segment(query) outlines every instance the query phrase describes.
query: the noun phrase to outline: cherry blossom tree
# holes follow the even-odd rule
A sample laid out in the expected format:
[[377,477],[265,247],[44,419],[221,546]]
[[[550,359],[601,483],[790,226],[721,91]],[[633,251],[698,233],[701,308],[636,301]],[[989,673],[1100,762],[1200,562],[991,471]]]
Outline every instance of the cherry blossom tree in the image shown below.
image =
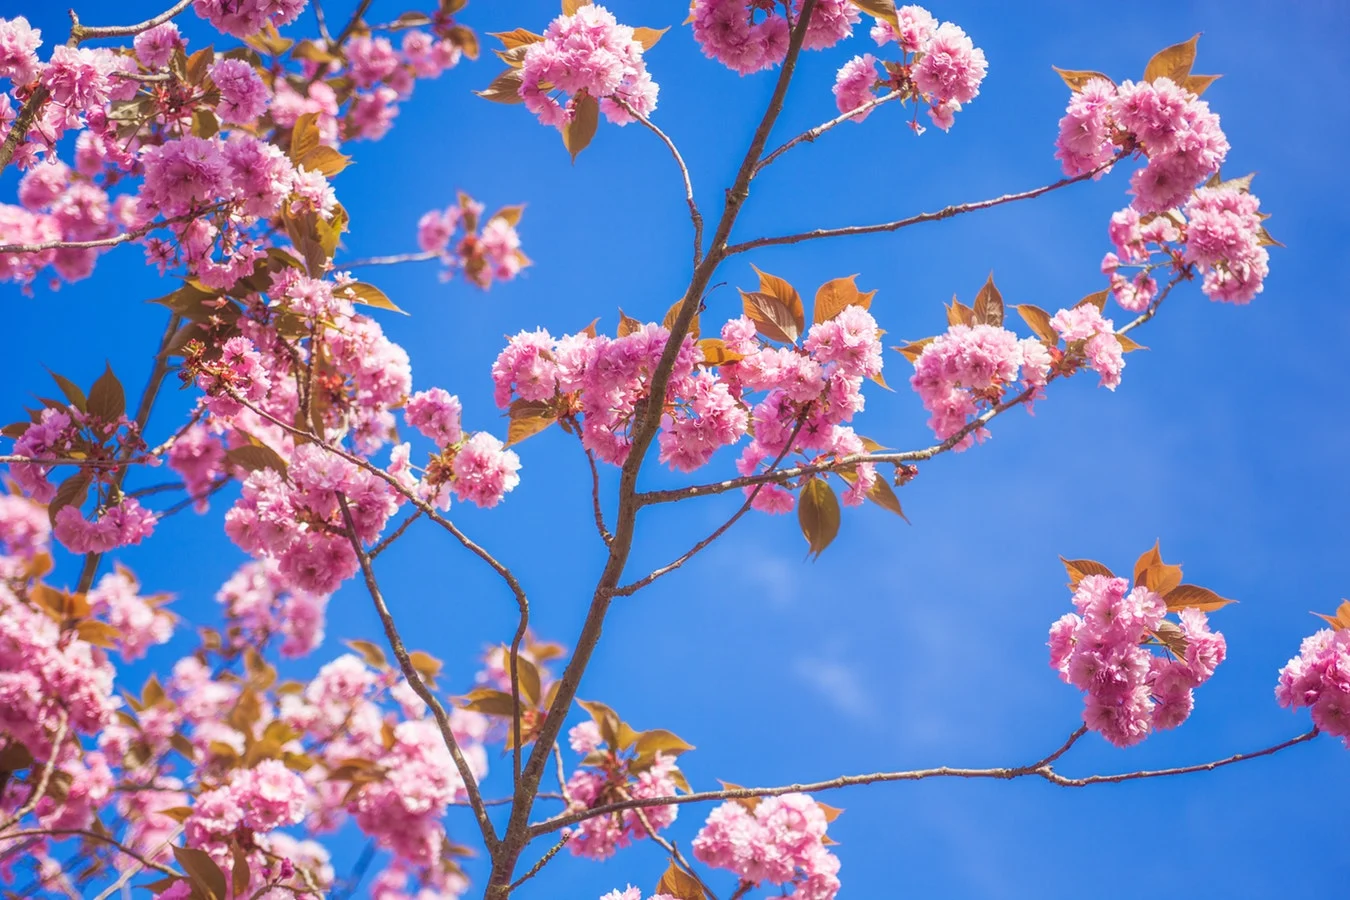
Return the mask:
[[[1090,731],[1123,748],[1183,723],[1228,650],[1219,626],[1230,599],[1184,579],[1155,544],[1121,577],[1099,561],[1066,558],[1072,609],[1048,627],[1049,667],[1083,698],[1082,725],[1027,764],[854,773],[811,784],[695,789],[678,765],[693,746],[666,728],[635,729],[611,706],[578,695],[612,606],[686,566],[750,514],[793,516],[811,556],[828,552],[847,510],[870,502],[902,518],[902,489],[931,458],[976,449],[1003,414],[1053,401],[1057,383],[1081,375],[1114,392],[1142,330],[1176,291],[1239,307],[1261,294],[1274,241],[1249,177],[1222,173],[1230,143],[1203,95],[1216,76],[1196,72],[1197,38],[1158,51],[1135,80],[1061,69],[1067,100],[1054,151],[1064,177],[1042,186],[885,222],[732,239],[756,178],[792,150],[879,115],[904,115],[914,133],[950,131],[977,104],[989,63],[962,26],[890,0],[693,0],[683,26],[633,27],[591,0],[564,0],[559,17],[490,36],[504,70],[478,77],[480,101],[522,105],[575,161],[602,127],[638,125],[623,139],[660,141],[680,179],[692,233],[689,282],[670,309],[638,309],[561,336],[526,328],[507,340],[490,371],[502,428],[447,386],[422,385],[380,322],[403,311],[361,269],[434,259],[464,295],[516,277],[525,268],[519,204],[492,211],[466,194],[423,216],[405,254],[344,258],[346,166],[387,133],[418,82],[486,59],[464,0],[381,19],[361,0],[349,19],[330,21],[318,0],[182,0],[142,23],[72,27],[60,44],[18,15],[0,20],[0,166],[22,170],[15,204],[0,204],[0,279],[23,289],[93,277],[104,252],[139,253],[165,277],[165,324],[148,384],[133,406],[111,366],[87,388],[53,371],[53,394],[6,428],[8,477],[0,506],[0,880],[31,895],[112,896],[129,885],[168,898],[348,897],[364,887],[380,899],[510,895],[562,852],[603,861],[648,840],[670,858],[663,873],[612,864],[615,900],[773,896],[829,900],[840,890],[841,860],[827,831],[840,812],[821,797],[843,787],[925,779],[1037,779],[1063,788],[1179,776],[1279,753],[1322,735],[1350,740],[1350,605],[1343,604],[1272,680],[1281,706],[1311,709],[1311,729],[1258,750],[1171,768],[1069,777],[1056,767]],[[763,248],[894,231],[1023,201],[1105,177],[1128,178],[1120,210],[1105,216],[1100,283],[1049,308],[1005,302],[992,274],[968,303],[954,298],[928,338],[886,346],[867,274],[826,278],[808,300],[788,280],[748,264],[736,309],[710,294],[715,277],[742,278],[727,262]],[[529,438],[556,426],[586,460],[600,571],[581,630],[558,644],[531,631],[529,585],[455,522],[459,504],[491,509],[528,489]],[[438,684],[443,664],[402,635],[378,581],[378,558],[412,527],[437,529],[496,575],[518,610],[513,633],[494,636],[473,684]],[[712,64],[773,83],[772,93],[725,192],[697,191],[676,140],[659,126],[659,72],[647,55],[660,40],[694,40]],[[219,590],[220,617],[198,625],[197,649],[136,686],[122,670],[189,623],[115,558],[117,549],[155,540],[157,522],[185,512],[220,517],[226,538],[250,558]],[[726,521],[652,571],[634,571],[629,556],[651,508],[727,493],[742,500]],[[837,116],[793,137],[774,136],[802,53],[866,46],[837,70]],[[927,412],[932,444],[898,452],[861,433],[866,392],[886,389],[885,363],[898,365]],[[354,636],[307,681],[283,678],[289,661],[319,651],[329,596],[350,581],[364,586],[384,634]],[[190,417],[150,430],[150,413],[173,373],[196,398]],[[324,836],[352,824],[370,843],[350,870],[337,868]],[[212,46],[190,47],[177,22],[195,15],[217,32]],[[681,813],[706,819],[685,848],[663,834]],[[470,884],[460,863],[472,844],[490,863],[485,883]],[[644,463],[688,477],[676,488],[644,487]],[[450,808],[468,807],[477,829],[450,834]],[[54,543],[83,562],[70,573],[57,566]],[[162,464],[179,480],[159,485],[145,473]]]

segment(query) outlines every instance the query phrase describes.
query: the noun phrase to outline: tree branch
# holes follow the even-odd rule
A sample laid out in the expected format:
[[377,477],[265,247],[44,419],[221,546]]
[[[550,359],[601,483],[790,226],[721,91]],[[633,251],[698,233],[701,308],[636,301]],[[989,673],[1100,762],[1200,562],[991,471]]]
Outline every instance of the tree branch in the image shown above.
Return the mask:
[[683,181],[686,201],[689,209],[694,231],[693,265],[697,267],[701,263],[704,222],[695,200],[691,176],[684,160],[673,140],[660,128],[645,117],[639,114],[624,99],[614,96],[613,100],[641,124],[650,130],[666,145],[673,157],[680,171]]
[[756,175],[782,155],[803,142],[812,142],[833,128],[848,121],[857,115],[871,110],[883,104],[902,97],[900,92],[893,90],[881,96],[873,98],[857,107],[794,137],[760,160],[755,166],[754,173]]
[[0,825],[0,834],[19,822],[26,816],[35,810],[45,795],[56,767],[57,759],[68,730],[69,718],[64,708],[59,708],[58,723],[51,745],[51,752],[49,758],[39,772],[38,777],[25,803],[10,817]]
[[378,586],[370,561],[357,533],[345,495],[338,493],[337,498],[343,515],[347,535],[357,556],[366,585],[381,621],[388,641],[406,680],[431,711],[462,780],[485,843],[489,850],[495,848],[498,839],[483,803],[475,777],[460,749],[445,709],[418,673],[412,662]]
[[649,383],[648,399],[637,409],[629,454],[621,468],[618,513],[608,559],[597,585],[572,657],[564,671],[516,790],[517,795],[502,842],[493,854],[493,867],[486,893],[487,900],[501,900],[511,893],[512,873],[529,834],[529,814],[551,748],[559,734],[600,636],[607,612],[631,550],[638,508],[636,483],[641,465],[659,427],[665,394],[677,355],[700,303],[701,295],[725,255],[726,241],[749,192],[754,167],[782,108],[816,0],[804,0],[798,22],[793,26],[781,72],[764,115],[754,135],[731,189],[727,192],[723,212],[707,254],[696,268],[670,328],[670,336]]
[[[739,509],[723,524],[681,556],[667,565],[653,571],[639,580],[618,588],[614,592],[614,596],[629,596],[668,573],[677,569],[719,538],[752,508],[754,502],[769,478],[754,485]],[[792,448],[809,412],[809,406],[799,416],[797,421],[783,448],[772,462],[764,474],[770,476]]]
[[1244,761],[1271,755],[1315,738],[1320,732],[1315,728],[1294,738],[1258,751],[1238,754],[1208,763],[1174,768],[1072,778],[1060,775],[1052,769],[1049,761],[1055,759],[1076,741],[1076,736],[1044,761],[1023,766],[975,769],[969,768],[946,767],[842,776],[830,780],[765,788],[742,788],[718,791],[699,792],[671,797],[635,798],[563,815],[532,826],[530,836],[535,838],[589,819],[629,809],[656,806],[777,796],[792,793],[811,793],[867,784],[922,780],[941,777],[1010,780],[1030,776],[1040,777],[1054,784],[1067,787],[1083,787],[1098,784],[1180,775],[1211,770]]
[[182,873],[166,865],[153,861],[108,835],[84,829],[33,829],[0,835],[0,841],[33,836],[46,837],[79,836],[109,845],[142,865],[175,877],[183,877]]
[[[76,47],[85,40],[135,35],[168,21],[187,9],[193,0],[180,0],[163,13],[134,25],[126,26],[83,26],[72,9],[70,14],[72,19],[71,33],[66,43],[68,47]],[[45,86],[39,84],[32,92],[17,115],[8,134],[0,145],[0,172],[8,166],[19,146],[40,114],[50,95]]]
[[797,234],[756,239],[726,247],[726,257],[762,247],[790,244],[825,238],[892,232],[920,223],[942,220],[966,213],[1038,197],[1049,192],[1089,179],[1106,170],[1129,153],[1123,150],[1106,162],[1084,173],[1029,190],[980,201],[947,206],[935,212],[920,214],[888,223],[815,230]]

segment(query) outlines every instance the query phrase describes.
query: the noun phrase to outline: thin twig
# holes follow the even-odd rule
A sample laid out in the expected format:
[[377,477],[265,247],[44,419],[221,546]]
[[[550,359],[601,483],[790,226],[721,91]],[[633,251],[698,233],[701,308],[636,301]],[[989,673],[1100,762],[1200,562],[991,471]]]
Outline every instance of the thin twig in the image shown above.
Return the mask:
[[93,240],[77,241],[56,240],[30,244],[8,244],[0,245],[0,253],[33,253],[61,249],[90,249],[107,248],[134,241],[152,232],[172,225],[199,219],[212,212],[217,211],[224,205],[218,203],[196,211],[167,219],[159,219],[127,232],[107,238]]
[[651,131],[666,145],[678,166],[683,182],[686,199],[694,232],[693,264],[696,268],[702,260],[702,252],[704,220],[695,200],[691,176],[684,160],[673,140],[658,126],[637,112],[624,100],[616,95],[612,99],[637,121]]
[[[181,314],[175,312],[170,315],[152,364],[152,368],[145,387],[142,392],[135,416],[136,435],[144,435],[159,391],[169,370],[169,352],[182,320]],[[76,590],[77,594],[87,592],[93,583],[102,555],[98,553],[85,554],[83,566]],[[112,480],[113,490],[120,490],[128,470],[123,466],[117,470]],[[129,447],[122,459],[129,459],[132,455]]]
[[606,546],[612,543],[613,537],[605,525],[604,517],[600,495],[600,475],[594,454],[587,444],[578,423],[573,419],[571,424],[586,457],[588,462],[592,481],[592,503],[597,532]]
[[[723,524],[685,553],[670,563],[653,571],[639,580],[618,588],[613,592],[617,596],[628,596],[645,587],[666,574],[679,568],[719,538],[750,510],[767,481],[761,481],[753,487],[738,510]],[[809,412],[809,407],[798,416],[797,421],[783,448],[769,466],[765,474],[772,474],[792,448]]]
[[343,517],[347,535],[357,556],[366,585],[381,621],[387,638],[407,682],[431,710],[463,783],[487,847],[492,851],[497,845],[497,836],[488,816],[473,772],[462,753],[445,709],[418,672],[412,662],[376,581],[369,557],[358,535],[345,495],[338,492],[337,497]]
[[564,814],[533,826],[530,835],[535,838],[589,819],[629,809],[656,806],[777,796],[792,793],[811,793],[867,784],[922,780],[939,777],[1010,780],[1031,776],[1039,777],[1059,786],[1077,787],[1150,778],[1165,777],[1208,771],[1247,760],[1268,756],[1315,738],[1320,732],[1315,728],[1304,734],[1258,751],[1238,754],[1203,764],[1165,769],[1072,778],[1060,775],[1052,769],[1049,763],[981,769],[946,767],[844,776],[818,782],[763,788],[741,788],[653,798],[631,798],[591,809]]
[[573,836],[568,832],[557,842],[523,875],[509,886],[508,892],[513,891],[534,876],[559,852],[563,849]]
[[379,265],[390,265],[411,262],[429,261],[441,258],[444,254],[440,251],[424,251],[421,252],[363,258],[334,264],[334,269],[338,271],[359,267]]
[[113,847],[146,867],[152,868],[165,874],[177,877],[183,877],[181,873],[168,866],[149,859],[108,835],[84,829],[36,829],[14,832],[0,836],[0,840],[7,840],[35,836],[43,837],[78,836],[98,841]]
[[893,232],[920,223],[942,220],[966,213],[1035,198],[1064,187],[1087,180],[1106,170],[1127,155],[1129,151],[1121,151],[1107,161],[1084,173],[1032,189],[981,201],[951,205],[930,213],[923,213],[893,222],[828,229],[821,229],[790,235],[760,238],[727,247],[725,253],[730,256],[763,247],[798,243],[816,239]]
[[[1037,398],[1039,388],[1031,387],[986,410],[943,441],[922,449],[892,452],[872,452],[844,455],[825,461],[681,488],[644,492],[638,495],[640,505],[657,504],[719,494],[754,485],[772,482],[781,483],[803,476],[850,469],[865,463],[884,465],[926,461],[953,449],[968,436],[1005,412]],[[1163,287],[1149,308],[1135,319],[1118,329],[1115,334],[1124,334],[1141,326],[1153,318],[1161,305],[1176,285],[1191,276],[1183,271]]]
[[58,723],[51,745],[51,752],[49,758],[38,773],[38,778],[24,804],[11,816],[0,825],[0,834],[19,822],[26,816],[35,810],[45,795],[56,767],[57,760],[68,730],[69,718],[64,708],[58,710]]
[[857,107],[796,136],[773,151],[757,163],[754,171],[756,175],[782,155],[794,147],[804,142],[812,142],[833,128],[848,121],[857,115],[868,112],[881,105],[904,96],[901,92],[892,90],[886,94],[873,98]]
[[[138,859],[121,874],[119,879],[98,895],[94,900],[106,900],[119,890],[147,865],[147,861]],[[151,859],[158,855],[173,842],[184,829],[183,825],[179,824],[168,837],[167,837],[147,856]]]
[[412,515],[407,518],[391,533],[382,540],[371,550],[369,555],[372,560],[376,558],[393,543],[406,532],[409,527],[422,515],[421,510],[417,510]]
[[718,900],[716,895],[701,878],[681,852],[676,844],[658,833],[652,826],[645,810],[638,808],[633,811],[637,816],[646,830],[647,836],[669,853],[679,867],[695,880],[709,900]]

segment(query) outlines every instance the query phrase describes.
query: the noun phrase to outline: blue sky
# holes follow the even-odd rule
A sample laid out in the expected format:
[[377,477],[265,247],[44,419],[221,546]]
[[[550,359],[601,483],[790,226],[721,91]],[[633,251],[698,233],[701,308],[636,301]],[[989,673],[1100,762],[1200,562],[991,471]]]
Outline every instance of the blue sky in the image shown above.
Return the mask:
[[[1014,765],[1044,756],[1078,724],[1082,700],[1046,666],[1045,629],[1070,606],[1058,555],[1096,558],[1121,572],[1156,539],[1193,580],[1241,601],[1213,618],[1229,640],[1229,659],[1199,693],[1191,721],[1125,752],[1089,736],[1062,763],[1069,775],[1194,763],[1268,745],[1307,730],[1308,719],[1275,706],[1275,672],[1347,591],[1345,353],[1350,327],[1342,276],[1348,179],[1334,152],[1350,139],[1349,12],[1338,2],[1302,2],[1040,4],[938,3],[933,13],[962,25],[989,57],[989,77],[950,133],[911,134],[894,105],[791,153],[756,183],[735,237],[886,220],[1056,180],[1052,139],[1068,95],[1051,64],[1137,78],[1151,52],[1203,30],[1197,71],[1225,74],[1207,93],[1233,145],[1226,173],[1259,172],[1254,188],[1278,238],[1266,291],[1247,309],[1210,304],[1194,287],[1180,290],[1145,330],[1114,395],[1086,377],[1055,385],[1031,418],[1019,411],[999,419],[988,444],[931,462],[900,494],[912,526],[875,507],[847,512],[838,542],[813,564],[792,518],[750,517],[694,564],[615,606],[580,696],[605,700],[639,728],[668,727],[699,747],[682,763],[693,785],[772,784],[926,765]],[[434,264],[368,273],[412,317],[382,316],[382,325],[412,353],[415,387],[443,386],[463,397],[468,427],[503,430],[490,399],[489,367],[506,334],[542,325],[557,334],[626,312],[657,320],[688,281],[688,223],[675,169],[650,132],[606,126],[573,167],[556,136],[523,111],[474,99],[499,68],[487,59],[422,84],[383,143],[350,145],[357,162],[336,183],[353,220],[349,257],[411,250],[418,215],[464,188],[490,206],[527,202],[521,233],[535,267],[487,294],[437,279]],[[1333,896],[1350,880],[1344,809],[1350,778],[1348,750],[1325,738],[1275,757],[1205,775],[1069,790],[1037,782],[936,782],[852,789],[822,798],[847,810],[834,824],[846,897],[1131,897],[1161,889],[1178,896]],[[751,261],[811,291],[823,280],[856,272],[890,338],[935,334],[953,292],[968,302],[992,268],[1007,300],[1055,309],[1099,288],[1107,216],[1126,202],[1124,173],[1039,199],[888,235],[777,248],[732,260],[719,272],[704,323],[736,313],[735,286],[752,285]],[[104,256],[93,279],[27,298],[5,285],[10,337],[0,402],[13,420],[32,391],[46,391],[44,364],[88,384],[108,358],[132,391],[140,389],[163,314],[142,301],[167,291],[132,248]],[[457,507],[454,519],[522,576],[540,635],[570,644],[578,631],[602,558],[591,523],[584,461],[572,439],[555,431],[521,446],[523,484],[495,511]],[[673,29],[648,58],[662,95],[654,119],[681,145],[706,212],[714,215],[774,83],[770,74],[743,78],[703,58],[685,26],[683,0],[611,0],[620,21]],[[515,608],[496,577],[434,529],[415,529],[378,561],[385,593],[411,641],[447,660],[446,685],[467,685],[481,647],[509,636]],[[119,554],[150,589],[177,592],[177,611],[194,621],[215,616],[214,592],[244,557],[219,531],[220,501],[209,516],[172,518],[149,545]],[[659,847],[640,845],[605,865],[561,857],[519,896],[588,898],[629,882],[651,889],[664,866]],[[725,520],[737,501],[726,497],[668,506],[643,517],[630,571],[639,576]],[[931,440],[903,358],[886,354],[892,395],[871,387],[859,430],[893,448],[925,447]],[[834,115],[833,71],[872,45],[863,32],[839,48],[805,55],[776,137],[782,139]],[[340,639],[379,635],[368,599],[354,582],[332,600],[327,645],[295,669],[302,676],[341,650]],[[461,17],[479,32],[541,27],[557,12],[553,0],[477,1]],[[160,2],[82,3],[86,23],[136,21]],[[7,1],[4,13],[25,12],[53,41],[66,34],[58,4]],[[670,834],[687,845],[707,810],[686,807]],[[151,659],[166,665],[192,645],[187,629]],[[189,401],[170,392],[153,439]],[[394,18],[407,4],[374,0],[375,18]],[[360,845],[337,843],[339,873]],[[647,484],[680,483],[651,465]],[[453,833],[467,842],[474,828],[464,816]],[[485,792],[504,792],[501,763]],[[710,875],[724,897],[732,880]],[[203,30],[184,18],[197,47]]]

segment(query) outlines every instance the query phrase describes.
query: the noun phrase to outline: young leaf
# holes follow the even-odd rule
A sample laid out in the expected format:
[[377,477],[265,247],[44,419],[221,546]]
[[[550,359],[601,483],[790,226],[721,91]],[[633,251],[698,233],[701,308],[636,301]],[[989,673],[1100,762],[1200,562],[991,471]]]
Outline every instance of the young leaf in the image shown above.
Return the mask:
[[509,50],[519,46],[526,46],[543,40],[543,36],[521,28],[517,28],[509,32],[489,33],[489,36],[494,37],[501,41],[505,48]]
[[525,701],[531,705],[538,706],[542,698],[542,689],[541,676],[537,666],[528,658],[517,655],[517,669],[520,693]]
[[[670,306],[662,320],[662,326],[668,330],[673,330],[679,311],[683,303],[682,298]],[[698,342],[701,332],[699,314],[696,312],[691,321],[687,335]]]
[[1106,303],[1110,293],[1108,288],[1088,295],[1075,304],[1075,308],[1082,305],[1091,304],[1096,306],[1099,311],[1104,311]]
[[1201,75],[1191,74],[1186,77],[1183,87],[1198,96],[1202,95],[1209,86],[1223,76],[1219,75]]
[[496,77],[484,90],[475,92],[478,96],[493,102],[508,104],[519,104],[524,102],[519,92],[524,80],[519,70],[515,68],[508,68]]
[[591,5],[592,0],[562,0],[562,10],[564,16],[574,16],[578,9]]
[[663,729],[653,729],[642,733],[637,739],[636,750],[639,755],[646,755],[650,753],[661,752],[669,756],[673,756],[686,752],[695,748],[671,732]]
[[868,499],[882,507],[897,514],[907,522],[909,521],[903,510],[899,500],[891,486],[884,478],[878,476],[873,486],[866,495]]
[[659,29],[655,29],[644,27],[635,27],[633,30],[633,39],[637,41],[643,46],[644,50],[650,50],[661,38],[669,29],[668,27]]
[[971,326],[976,325],[974,310],[966,306],[954,297],[952,303],[946,307],[948,326],[962,325]]
[[1115,577],[1109,568],[1096,561],[1083,559],[1071,560],[1060,557],[1070,579],[1069,586],[1071,590],[1076,590],[1080,581],[1088,575],[1103,575],[1107,577]]
[[574,114],[572,119],[563,126],[562,137],[565,147],[571,155],[573,165],[577,156],[592,140],[597,130],[599,118],[599,105],[597,100],[588,94],[581,94],[574,99]]
[[877,19],[885,21],[898,30],[899,25],[896,7],[893,0],[850,0],[854,6]]
[[1109,77],[1099,72],[1079,70],[1067,70],[1052,66],[1053,69],[1073,92],[1080,92],[1087,83],[1096,77],[1114,83]]
[[891,348],[904,355],[910,363],[915,363],[926,347],[936,339],[933,337],[929,337],[917,341],[911,342],[903,346],[898,346]]
[[799,293],[790,283],[780,277],[762,271],[752,265],[760,280],[760,292],[770,295],[779,301],[789,312],[795,325],[796,334],[800,335],[805,329],[805,317],[804,308]]
[[86,399],[83,391],[71,380],[49,369],[49,373],[56,382],[71,405],[82,412],[86,411]]
[[[720,338],[710,338],[699,341],[699,347],[703,357],[703,365],[710,366],[719,366],[736,362],[744,357],[727,349],[724,341]],[[27,428],[27,422],[23,426]]]
[[[1342,601],[1334,615],[1329,615],[1318,613],[1312,613],[1327,622],[1333,629],[1338,630],[1350,628],[1350,601]],[[5,768],[1,764],[0,768]]]
[[1196,34],[1188,41],[1168,47],[1154,55],[1149,61],[1144,72],[1143,81],[1152,82],[1159,78],[1165,77],[1182,86],[1189,75],[1196,56],[1197,43],[1200,35]]
[[557,414],[546,401],[533,401],[518,399],[512,402],[509,411],[509,422],[506,446],[514,445],[544,430],[557,421]]
[[1163,596],[1170,612],[1186,608],[1193,608],[1205,612],[1211,612],[1237,601],[1225,598],[1208,589],[1194,585],[1181,584],[1169,591]]
[[1181,583],[1182,571],[1180,566],[1166,564],[1161,558],[1159,542],[1155,542],[1155,546],[1140,556],[1134,567],[1134,580],[1136,585],[1145,587],[1159,594],[1165,595]]
[[1180,627],[1173,622],[1164,620],[1153,633],[1153,637],[1165,646],[1180,659],[1185,660],[1188,642]]
[[840,816],[845,809],[833,807],[817,801],[817,805],[824,815],[827,822],[832,822]]
[[187,874],[194,887],[207,900],[226,900],[228,893],[225,875],[209,854],[202,850],[173,846],[172,851],[177,862]]
[[286,477],[288,469],[286,462],[278,453],[268,446],[251,444],[230,449],[225,452],[225,457],[228,462],[248,472],[252,472],[264,469],[273,469]]
[[1032,304],[1020,304],[1014,308],[1032,330],[1033,334],[1047,344],[1058,344],[1058,336],[1051,324],[1051,316],[1044,310]]
[[977,324],[986,324],[998,327],[1002,326],[1004,318],[1004,305],[1002,296],[995,284],[991,272],[985,284],[978,293],[974,305],[974,319]]
[[808,542],[808,555],[814,554],[818,558],[838,534],[841,518],[839,502],[832,488],[824,479],[812,477],[801,489],[798,505],[799,525]]
[[605,704],[598,701],[587,701],[578,699],[577,703],[589,713],[599,728],[602,737],[607,745],[612,748],[616,748],[619,744],[619,733],[621,721],[616,712]]
[[461,706],[468,710],[499,717],[514,717],[515,705],[510,694],[500,690],[485,688],[477,688],[458,700]]
[[87,410],[90,415],[100,418],[107,422],[117,421],[125,412],[125,395],[122,385],[113,373],[111,366],[107,365],[104,372],[91,387],[88,398]]
[[792,311],[779,299],[765,292],[747,292],[742,290],[743,311],[755,324],[759,334],[773,341],[789,344],[794,344],[801,333]]
[[860,292],[855,284],[856,274],[843,278],[837,278],[823,284],[816,293],[813,310],[813,323],[817,324],[831,320],[851,304],[868,309],[876,291]]
[[676,866],[672,859],[654,891],[656,895],[664,895],[681,900],[705,900],[705,895],[699,882],[686,872]]
[[66,506],[74,506],[77,510],[82,506],[88,495],[88,491],[92,478],[87,469],[82,469],[68,478],[59,486],[55,495],[48,505],[47,510],[50,522],[54,525],[57,513]]
[[620,319],[617,334],[618,337],[624,337],[641,330],[644,324],[637,319],[629,316],[620,308],[619,313]]
[[352,639],[344,642],[349,648],[357,652],[368,666],[377,670],[383,671],[388,669],[388,662],[381,648],[377,645],[369,641],[358,639]]
[[321,145],[321,136],[317,123],[318,113],[305,113],[297,118],[292,128],[289,154],[292,162],[297,163],[307,154]]

